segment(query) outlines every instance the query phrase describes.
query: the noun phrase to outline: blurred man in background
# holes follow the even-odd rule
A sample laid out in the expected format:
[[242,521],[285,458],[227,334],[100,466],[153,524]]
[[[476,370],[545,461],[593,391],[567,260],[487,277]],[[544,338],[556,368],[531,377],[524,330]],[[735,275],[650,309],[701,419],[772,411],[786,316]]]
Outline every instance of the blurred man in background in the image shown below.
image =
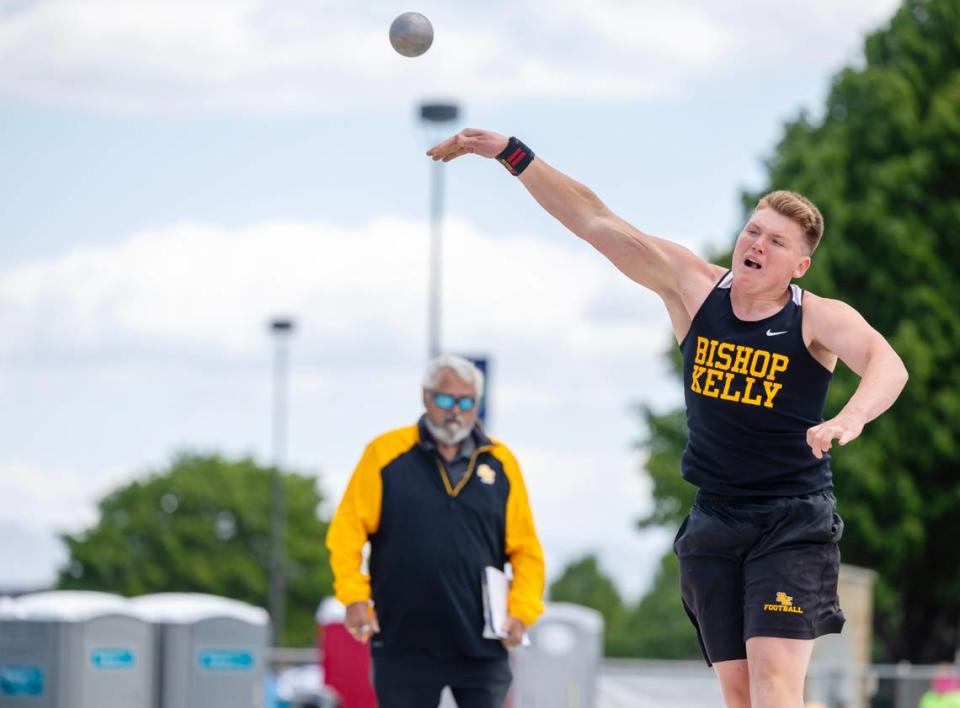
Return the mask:
[[[336,596],[347,608],[346,627],[359,641],[371,640],[374,686],[380,705],[393,708],[437,706],[443,686],[449,686],[460,708],[494,708],[502,705],[512,679],[506,649],[520,643],[524,632],[543,611],[544,563],[519,465],[507,446],[487,437],[476,420],[484,375],[467,359],[446,354],[431,362],[424,377],[422,395],[425,412],[417,423],[379,436],[367,446],[331,522],[327,538]],[[508,597],[508,615],[502,640],[484,638],[483,576],[488,565],[502,570],[506,561],[512,565],[513,578]],[[362,548],[370,540],[369,576],[361,573]]]

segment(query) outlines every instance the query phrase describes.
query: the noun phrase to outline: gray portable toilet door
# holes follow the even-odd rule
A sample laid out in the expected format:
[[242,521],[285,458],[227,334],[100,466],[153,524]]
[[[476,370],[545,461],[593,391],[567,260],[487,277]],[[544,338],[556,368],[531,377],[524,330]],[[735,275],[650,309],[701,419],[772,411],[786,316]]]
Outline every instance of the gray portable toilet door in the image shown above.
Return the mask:
[[58,642],[60,626],[52,621],[0,621],[0,706],[7,708],[54,708],[58,707],[60,677],[62,666]]
[[105,616],[90,620],[81,626],[82,634],[80,641],[82,654],[81,685],[81,701],[79,705],[85,708],[151,708],[153,701],[153,642],[152,627],[139,620],[121,616]]
[[267,627],[249,624],[229,617],[214,617],[194,623],[190,628],[191,659],[194,669],[191,673],[191,706],[230,706],[234,708],[249,708],[260,705],[263,692],[263,664],[267,638]]

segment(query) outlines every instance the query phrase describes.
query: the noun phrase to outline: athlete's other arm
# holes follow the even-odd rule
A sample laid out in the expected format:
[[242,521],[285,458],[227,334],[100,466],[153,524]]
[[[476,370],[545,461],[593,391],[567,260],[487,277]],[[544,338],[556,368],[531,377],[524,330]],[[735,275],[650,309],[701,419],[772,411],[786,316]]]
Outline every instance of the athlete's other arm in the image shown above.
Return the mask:
[[[696,312],[724,269],[706,262],[688,249],[676,243],[644,233],[613,213],[589,188],[550,166],[538,156],[520,175],[519,180],[543,208],[576,235],[591,244],[628,277],[658,294],[665,303],[679,340],[689,327],[692,314]],[[508,138],[497,133],[473,129],[466,129],[430,149],[427,154],[435,160],[449,161],[465,154],[474,154],[493,159],[506,148]]]
[[853,395],[835,417],[809,429],[807,433],[807,441],[818,460],[830,448],[835,439],[842,446],[860,435],[865,424],[878,417],[894,403],[907,382],[908,373],[901,359],[882,335],[878,332],[852,307],[841,301],[818,297],[808,292],[804,294],[804,323],[809,329],[811,351],[818,349],[834,354],[862,379]]

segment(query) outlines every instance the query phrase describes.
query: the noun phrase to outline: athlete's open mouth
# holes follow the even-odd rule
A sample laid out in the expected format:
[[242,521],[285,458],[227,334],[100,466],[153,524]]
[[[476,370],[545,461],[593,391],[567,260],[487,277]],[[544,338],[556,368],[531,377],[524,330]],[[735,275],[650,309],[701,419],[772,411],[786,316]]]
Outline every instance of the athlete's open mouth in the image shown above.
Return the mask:
[[761,269],[762,267],[760,264],[750,258],[745,258],[744,263],[747,267],[757,269]]

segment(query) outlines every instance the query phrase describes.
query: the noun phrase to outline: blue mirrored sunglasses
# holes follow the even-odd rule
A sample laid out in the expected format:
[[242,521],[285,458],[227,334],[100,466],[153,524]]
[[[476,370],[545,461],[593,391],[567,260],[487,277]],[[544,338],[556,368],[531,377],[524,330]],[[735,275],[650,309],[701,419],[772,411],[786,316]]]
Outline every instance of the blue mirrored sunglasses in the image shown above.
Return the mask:
[[450,394],[434,391],[429,391],[430,395],[435,404],[440,408],[444,410],[450,410],[457,406],[459,410],[465,412],[473,410],[476,404],[476,398],[469,396],[456,397]]

